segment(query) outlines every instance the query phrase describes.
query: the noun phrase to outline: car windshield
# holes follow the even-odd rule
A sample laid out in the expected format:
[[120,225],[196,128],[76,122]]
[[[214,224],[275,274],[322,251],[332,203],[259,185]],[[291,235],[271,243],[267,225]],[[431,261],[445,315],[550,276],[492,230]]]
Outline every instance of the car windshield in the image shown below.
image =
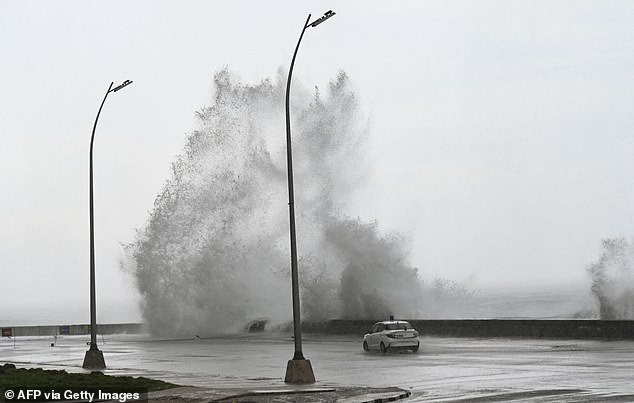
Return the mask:
[[407,322],[396,322],[398,323],[394,323],[386,324],[386,330],[404,330],[413,329],[412,325]]

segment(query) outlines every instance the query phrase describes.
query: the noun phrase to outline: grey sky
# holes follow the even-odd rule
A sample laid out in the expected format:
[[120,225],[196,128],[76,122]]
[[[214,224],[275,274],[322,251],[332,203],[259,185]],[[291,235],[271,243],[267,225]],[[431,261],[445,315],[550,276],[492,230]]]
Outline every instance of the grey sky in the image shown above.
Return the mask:
[[323,87],[343,67],[351,78],[371,123],[372,176],[350,204],[348,214],[378,221],[383,232],[399,231],[409,241],[412,264],[419,267],[425,278],[440,277],[466,282],[471,287],[582,284],[588,281],[584,268],[598,257],[602,237],[634,236],[634,3],[627,1],[476,1],[318,2],[296,1],[0,1],[0,69],[4,81],[0,93],[0,296],[0,320],[28,316],[40,322],[49,318],[88,320],[88,147],[94,117],[109,83],[132,79],[135,84],[109,96],[100,120],[95,141],[97,273],[100,322],[134,319],[134,287],[118,267],[122,243],[132,241],[135,229],[143,225],[175,155],[180,153],[187,132],[195,128],[194,112],[210,102],[212,73],[226,65],[250,83],[275,74],[279,67],[286,68],[307,13],[317,16],[332,8],[337,16],[305,34],[293,77],[306,88]]

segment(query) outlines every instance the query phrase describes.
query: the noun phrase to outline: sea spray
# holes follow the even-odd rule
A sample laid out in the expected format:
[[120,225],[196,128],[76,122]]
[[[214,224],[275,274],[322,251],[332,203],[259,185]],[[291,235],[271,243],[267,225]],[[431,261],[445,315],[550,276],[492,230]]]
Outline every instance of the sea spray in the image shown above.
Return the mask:
[[283,219],[276,206],[284,202],[277,195],[284,179],[282,167],[269,155],[264,131],[275,122],[267,120],[279,106],[279,89],[266,80],[254,86],[242,86],[226,68],[214,76],[215,97],[213,105],[198,112],[200,128],[189,135],[183,152],[172,165],[172,174],[157,197],[146,227],[138,231],[136,240],[127,246],[128,268],[134,275],[142,300],[141,312],[155,334],[199,334],[236,330],[239,325],[252,317],[282,315],[287,305],[280,296],[285,294],[283,276],[277,271],[286,261],[277,244],[283,234]]
[[402,240],[397,237],[383,237],[379,235],[376,221],[365,223],[358,219],[333,219],[327,222],[324,234],[324,242],[327,248],[335,252],[339,258],[342,269],[339,296],[341,303],[341,317],[350,319],[365,318],[388,318],[392,313],[402,318],[414,318],[421,317],[421,285],[416,268],[409,267],[406,260],[407,256],[402,247]]
[[614,239],[603,239],[602,244],[602,253],[598,261],[589,266],[588,271],[592,280],[592,285],[591,289],[598,302],[600,318],[604,320],[634,320],[634,241],[629,242],[624,237]]
[[[215,74],[213,104],[197,112],[199,128],[188,135],[184,150],[172,164],[172,172],[155,202],[146,226],[137,231],[136,239],[126,246],[125,268],[133,274],[142,300],[141,308],[144,319],[156,334],[204,334],[237,330],[250,320],[261,317],[280,320],[290,320],[290,284],[284,114],[283,108],[285,73],[279,70],[275,80],[265,79],[256,84],[244,84],[226,68]],[[356,95],[346,74],[341,72],[329,83],[325,97],[317,90],[312,94],[302,89],[293,91],[292,108],[294,169],[301,295],[304,318],[317,320],[334,318],[383,319],[392,314],[402,317],[418,317],[421,312],[422,283],[416,269],[409,266],[406,254],[398,236],[381,236],[376,222],[349,217],[344,213],[349,197],[363,182],[368,166],[364,147],[369,135],[367,121],[360,114]]]

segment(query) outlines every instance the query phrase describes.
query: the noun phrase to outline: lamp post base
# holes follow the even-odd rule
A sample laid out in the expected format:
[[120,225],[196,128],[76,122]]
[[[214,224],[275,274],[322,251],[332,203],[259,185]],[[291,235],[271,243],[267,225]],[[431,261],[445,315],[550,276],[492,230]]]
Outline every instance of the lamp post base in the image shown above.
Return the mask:
[[106,366],[102,351],[98,349],[91,349],[86,352],[82,367],[85,369],[105,369]]
[[315,383],[315,378],[312,367],[310,361],[305,359],[299,360],[292,359],[288,361],[285,379],[284,383],[299,384]]

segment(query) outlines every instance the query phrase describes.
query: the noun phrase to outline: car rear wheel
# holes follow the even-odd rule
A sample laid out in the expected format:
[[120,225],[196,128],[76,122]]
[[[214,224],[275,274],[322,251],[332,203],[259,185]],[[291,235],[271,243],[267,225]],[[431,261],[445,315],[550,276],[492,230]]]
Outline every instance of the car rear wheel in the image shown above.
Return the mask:
[[418,352],[419,348],[419,345],[417,345],[411,350],[414,352]]
[[383,342],[381,342],[380,345],[380,349],[381,353],[385,353],[387,352],[387,348],[385,346]]
[[364,341],[363,344],[363,350],[367,352],[369,351],[369,349],[368,345],[366,341]]

